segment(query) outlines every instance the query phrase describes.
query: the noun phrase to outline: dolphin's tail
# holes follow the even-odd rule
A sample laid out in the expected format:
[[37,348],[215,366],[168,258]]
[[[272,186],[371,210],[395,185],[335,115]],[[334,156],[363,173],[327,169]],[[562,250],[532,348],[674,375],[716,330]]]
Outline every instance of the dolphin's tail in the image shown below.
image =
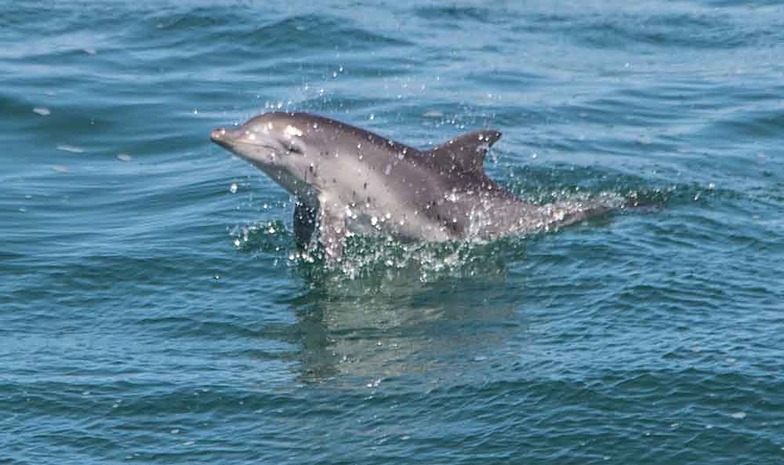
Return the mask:
[[600,217],[618,211],[660,209],[663,204],[643,201],[636,198],[628,198],[618,195],[607,195],[595,199],[583,201],[561,201],[543,207],[551,219],[546,229],[558,228],[575,224],[596,217]]
[[621,196],[608,194],[600,197],[592,199],[560,201],[542,207],[550,220],[546,226],[546,229],[558,228],[568,226],[596,217],[600,217],[617,210],[624,209],[628,200]]
[[[554,221],[548,226],[558,228],[572,225],[586,220],[591,218],[603,216],[617,209],[614,207],[603,205],[595,205],[597,206],[581,207],[571,207],[555,214],[553,217]],[[554,204],[553,207],[558,208],[559,204]]]

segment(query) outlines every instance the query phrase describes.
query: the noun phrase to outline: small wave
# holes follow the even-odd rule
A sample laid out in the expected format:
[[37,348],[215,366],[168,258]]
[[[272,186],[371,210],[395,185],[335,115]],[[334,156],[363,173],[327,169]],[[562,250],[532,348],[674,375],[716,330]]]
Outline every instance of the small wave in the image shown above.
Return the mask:
[[201,8],[192,10],[152,16],[148,19],[145,29],[138,31],[143,40],[154,40],[172,45],[189,43],[192,39],[191,35],[194,29],[204,29],[209,36],[202,38],[202,43],[212,41],[223,44],[230,44],[230,48],[212,51],[211,53],[229,54],[236,48],[254,51],[264,58],[284,56],[300,57],[304,54],[315,55],[326,50],[337,50],[348,51],[355,50],[376,49],[380,46],[396,46],[409,45],[406,41],[372,32],[347,19],[325,15],[299,15],[264,21],[249,21],[249,18],[257,18],[256,12],[249,12],[247,16],[228,13],[222,9]]
[[665,46],[689,48],[725,50],[729,48],[749,47],[765,43],[772,43],[781,39],[781,32],[770,28],[745,29],[738,25],[730,15],[706,15],[682,13],[643,15],[632,14],[604,15],[595,16],[588,14],[580,18],[545,15],[538,21],[529,22],[520,29],[552,33],[561,30],[579,43],[593,47],[606,48],[629,48],[636,45],[661,47]]
[[784,131],[784,113],[780,110],[771,110],[767,111],[759,110],[739,112],[733,112],[711,123],[704,129],[709,135],[729,137],[735,140],[742,138],[757,140],[760,139],[779,139]]

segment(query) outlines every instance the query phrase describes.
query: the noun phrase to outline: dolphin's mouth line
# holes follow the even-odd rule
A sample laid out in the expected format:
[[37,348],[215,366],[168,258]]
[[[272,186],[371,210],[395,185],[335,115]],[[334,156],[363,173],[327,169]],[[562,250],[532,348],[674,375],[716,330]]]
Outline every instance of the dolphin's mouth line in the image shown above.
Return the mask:
[[271,146],[271,145],[255,143],[251,142],[234,140],[228,140],[227,143],[231,145],[241,145],[253,147],[267,148],[276,151],[280,151],[280,149],[276,147]]
[[240,145],[258,148],[265,148],[274,151],[275,153],[290,154],[301,154],[302,152],[297,150],[284,148],[276,147],[269,145],[243,141],[227,141],[227,145]]
[[279,151],[280,147],[275,147],[268,144],[253,142],[236,138],[227,137],[228,131],[222,127],[221,129],[217,129],[212,132],[210,137],[211,141],[219,145],[229,148],[240,145],[243,146],[271,149],[269,150]]

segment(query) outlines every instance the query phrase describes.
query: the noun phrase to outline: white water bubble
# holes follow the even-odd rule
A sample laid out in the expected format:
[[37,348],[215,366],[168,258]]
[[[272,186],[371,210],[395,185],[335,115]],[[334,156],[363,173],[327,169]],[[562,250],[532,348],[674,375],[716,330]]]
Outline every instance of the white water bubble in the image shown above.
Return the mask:
[[235,183],[231,183],[229,190],[230,193],[234,194],[236,193],[238,189],[238,185]]
[[59,150],[72,153],[84,153],[85,151],[83,148],[76,146],[65,144],[61,144],[56,147]]
[[128,162],[132,160],[132,156],[130,154],[126,153],[121,153],[116,156],[116,158],[119,160],[124,162]]
[[41,116],[48,116],[51,114],[51,110],[45,107],[34,107],[32,111],[37,114]]
[[370,388],[377,387],[379,386],[382,380],[379,378],[376,379],[366,384],[366,387]]
[[744,419],[747,415],[745,412],[739,411],[740,412],[735,412],[729,415],[732,417],[732,418],[740,420]]

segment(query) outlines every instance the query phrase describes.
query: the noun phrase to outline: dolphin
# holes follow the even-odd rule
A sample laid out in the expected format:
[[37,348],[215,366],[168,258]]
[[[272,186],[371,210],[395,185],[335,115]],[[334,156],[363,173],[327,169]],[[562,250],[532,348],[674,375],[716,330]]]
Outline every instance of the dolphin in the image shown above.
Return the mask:
[[419,150],[354,126],[330,118],[302,112],[268,112],[256,116],[236,128],[219,128],[211,132],[211,140],[260,169],[295,197],[294,232],[298,246],[312,249],[321,244],[327,260],[333,262],[342,258],[346,237],[352,234],[379,233],[401,239],[438,242],[471,239],[490,240],[510,235],[519,235],[549,230],[581,221],[589,217],[606,213],[618,206],[592,201],[568,201],[539,205],[522,200],[487,176],[483,166],[487,151],[502,136],[498,130],[486,129],[469,132],[428,150]]

